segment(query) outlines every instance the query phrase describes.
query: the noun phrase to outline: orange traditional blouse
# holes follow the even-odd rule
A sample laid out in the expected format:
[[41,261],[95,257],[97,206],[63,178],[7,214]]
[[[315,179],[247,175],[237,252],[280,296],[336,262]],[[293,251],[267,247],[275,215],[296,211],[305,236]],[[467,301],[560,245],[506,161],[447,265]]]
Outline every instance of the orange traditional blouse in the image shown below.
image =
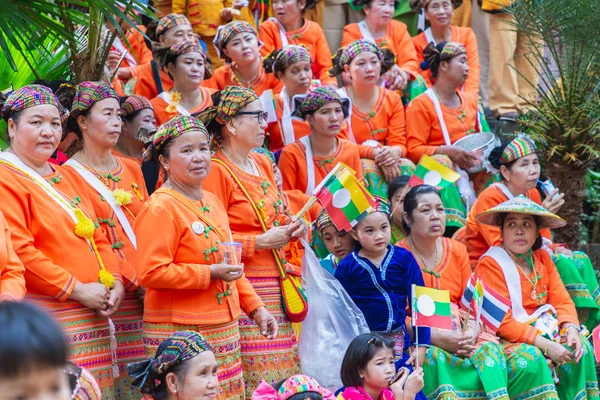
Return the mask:
[[[426,94],[422,94],[410,102],[406,110],[406,139],[408,150],[408,157],[417,164],[423,154],[430,156],[434,154],[439,146],[446,144],[433,101]],[[454,142],[470,133],[476,132],[478,124],[477,114],[478,110],[478,100],[475,95],[463,92],[457,92],[462,105],[456,109],[449,108],[440,102],[444,122],[448,131],[450,142]]]
[[[527,277],[519,268],[519,273],[522,296],[522,305],[525,311],[530,315],[543,304],[551,304],[556,311],[559,324],[567,322],[579,325],[575,307],[549,254],[543,249],[533,251],[533,260],[539,279],[535,288],[536,292],[545,295],[540,301],[532,299],[531,293],[535,290],[531,282],[535,280],[535,270]],[[485,283],[502,296],[513,301],[509,293],[508,285],[514,283],[506,281],[502,268],[493,257],[485,256],[478,262],[475,273],[481,276]],[[520,322],[513,317],[512,309],[510,308],[496,334],[501,337],[511,342],[532,344],[538,333],[537,329],[528,324]]]
[[[146,31],[146,27],[143,25],[138,25],[137,29],[133,28],[129,29],[127,33],[126,37],[131,47],[131,53],[138,65],[144,64],[150,62],[152,59],[152,52],[148,47],[145,42],[144,35]],[[130,65],[126,57],[120,67],[136,67]]]
[[[125,287],[128,292],[137,291],[139,284],[136,276],[135,267],[137,252],[115,212],[102,195],[95,189],[70,165],[64,165],[65,177],[77,183],[78,187],[85,188],[87,195],[90,199],[99,225],[103,227],[107,239],[118,258],[125,283]],[[112,192],[118,189],[123,190],[123,195],[129,197],[129,203],[121,207],[132,229],[135,224],[136,217],[145,202],[148,198],[148,194],[142,172],[138,164],[131,160],[115,157],[118,166],[110,171],[107,178],[86,167],[87,171],[91,173],[97,178]]]
[[[284,190],[299,190],[305,193],[307,189],[308,181],[308,176],[306,156],[306,147],[302,142],[298,141],[283,148],[279,159],[278,166],[282,175],[282,186]],[[338,140],[338,144],[335,152],[329,157],[313,157],[314,171],[314,186],[316,187],[340,161],[352,168],[357,173],[356,177],[362,180],[363,176],[361,163],[357,145],[345,140]]]
[[218,91],[223,90],[225,87],[233,85],[242,86],[252,89],[258,96],[262,95],[264,91],[271,89],[276,94],[280,92],[284,86],[283,82],[277,79],[273,74],[267,74],[261,65],[259,72],[254,80],[248,84],[242,84],[231,70],[231,66],[225,64],[214,71],[212,77],[203,82],[203,86],[214,89]]
[[339,136],[345,139],[351,139],[350,134],[352,134],[358,146],[361,158],[373,159],[373,150],[377,147],[364,145],[362,144],[369,140],[373,140],[377,142],[382,146],[394,146],[402,148],[402,157],[406,157],[407,152],[406,141],[406,128],[404,108],[400,97],[398,94],[387,89],[378,87],[379,95],[372,111],[365,114],[352,105],[352,114],[350,124],[346,135],[344,130]]
[[[177,111],[171,112],[167,110],[169,103],[160,95],[150,101],[153,107],[155,117],[157,122],[157,126],[161,125],[181,113]],[[186,110],[187,114],[186,115],[197,113],[213,105],[211,95],[217,91],[215,89],[203,87],[201,85],[200,89],[202,96],[202,102],[194,109],[190,111]]]
[[[450,26],[451,36],[451,41],[460,43],[464,45],[467,53],[467,63],[469,67],[469,72],[468,77],[463,87],[464,91],[478,96],[479,92],[480,78],[480,68],[479,57],[476,38],[472,29],[468,27]],[[418,60],[418,66],[424,60],[423,51],[427,46],[429,42],[424,31],[412,39]],[[423,70],[419,68],[419,72],[426,82],[429,88],[433,84],[430,70]]]
[[141,285],[147,289],[144,305],[144,321],[176,323],[191,325],[210,325],[226,323],[238,318],[242,310],[248,315],[258,308],[264,305],[245,276],[230,283],[217,279],[211,279],[211,265],[223,262],[221,243],[228,238],[229,231],[227,214],[219,200],[211,193],[204,191],[202,201],[193,201],[170,189],[158,189],[150,198],[139,213],[135,227],[139,248],[136,267]]
[[[337,86],[337,81],[335,77],[330,77],[328,73],[332,67],[331,52],[323,30],[316,22],[304,18],[304,22],[300,28],[296,30],[285,32],[285,36],[289,45],[297,45],[305,47],[309,53],[312,61],[312,66],[313,78],[321,80],[321,85],[332,85]],[[272,18],[260,24],[258,35],[263,44],[260,50],[263,57],[267,56],[275,49],[281,49],[284,45],[282,39],[283,32],[280,24],[276,19]]]
[[[74,233],[75,223],[67,212],[29,177],[5,162],[0,162],[0,190],[2,197],[0,208],[7,220],[14,249],[26,269],[25,278],[28,295],[41,295],[64,301],[71,295],[77,281],[84,283],[97,282],[100,268],[97,258],[89,243]],[[52,165],[54,172],[44,177],[66,201],[79,208],[90,218],[95,221],[98,217],[94,214],[91,200],[77,182],[64,178],[70,174],[65,172],[64,167]],[[101,226],[94,231],[94,239],[105,268],[121,281],[120,267]]]
[[113,147],[111,150],[111,154],[122,159],[126,159],[134,162],[138,164],[139,167],[141,167],[143,163],[143,161],[142,157],[138,158],[124,155],[115,148]]
[[[143,96],[148,99],[152,99],[159,95],[159,88],[157,88],[152,65],[156,63],[153,61],[139,65],[131,69],[133,75],[136,79],[135,85],[133,91],[134,94]],[[158,66],[156,66],[162,85],[162,91],[168,91],[173,88],[174,83],[170,76]]]
[[[377,44],[381,47],[387,48],[395,54],[397,58],[397,65],[411,75],[413,79],[416,78],[420,71],[418,58],[408,30],[405,24],[399,21],[393,20],[388,23],[385,36],[376,40]],[[341,46],[345,46],[356,40],[364,38],[359,27],[359,23],[353,23],[345,26],[343,32]]]
[[24,298],[26,292],[24,275],[25,269],[21,261],[13,248],[10,231],[4,215],[0,211],[0,301],[5,300],[20,300]]
[[[283,93],[275,94],[275,105],[278,121],[269,124],[266,132],[269,137],[269,147],[271,151],[277,151],[285,146],[282,129],[285,129],[282,122],[283,118],[284,106]],[[308,136],[311,132],[311,128],[307,122],[292,118],[291,120],[294,137],[294,141],[298,140],[303,137]]]

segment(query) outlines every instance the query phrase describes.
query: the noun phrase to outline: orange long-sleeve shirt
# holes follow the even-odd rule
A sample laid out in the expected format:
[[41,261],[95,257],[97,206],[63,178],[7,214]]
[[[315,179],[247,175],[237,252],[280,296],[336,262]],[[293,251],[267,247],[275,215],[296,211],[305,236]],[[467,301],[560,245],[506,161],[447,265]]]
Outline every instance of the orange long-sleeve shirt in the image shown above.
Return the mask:
[[[141,285],[147,289],[144,305],[144,321],[200,325],[227,323],[237,318],[242,310],[248,314],[264,305],[246,278],[233,281],[229,287],[233,293],[222,297],[216,295],[225,293],[228,289],[227,283],[218,279],[211,279],[210,265],[224,262],[222,252],[218,249],[220,240],[218,235],[199,219],[196,213],[181,202],[168,194],[171,189],[159,189],[148,200],[138,215],[135,228],[138,241],[138,262],[136,267]],[[191,207],[208,208],[202,214],[226,236],[229,229],[227,215],[220,201],[212,194],[205,191],[200,202],[191,202]]]
[[[533,252],[534,263],[538,272],[541,276],[537,285],[537,293],[548,292],[542,300],[542,304],[550,304],[555,308],[560,325],[565,322],[579,324],[574,304],[570,297],[550,256],[546,251],[540,249]],[[497,333],[501,337],[511,342],[532,344],[538,333],[536,327],[517,321],[513,316],[511,308],[506,315]],[[511,282],[506,282],[502,269],[492,257],[486,256],[480,260],[475,271],[490,287],[505,298],[510,299],[508,287]],[[535,290],[530,280],[534,279],[534,271],[527,279],[521,271],[519,275],[522,295],[522,306],[528,314],[532,314],[540,305],[537,300],[533,300],[530,295]]]
[[[174,117],[178,115],[178,112],[171,112],[167,111],[168,104],[162,97],[158,96],[149,101],[152,105],[154,110],[154,114],[157,122],[157,126],[161,125]],[[190,115],[201,111],[208,107],[213,106],[211,95],[217,91],[215,89],[203,87],[201,85],[200,89],[202,96],[202,101],[200,105],[194,109],[190,111]]]
[[[270,123],[266,131],[269,136],[269,147],[271,151],[276,151],[284,147],[283,136],[281,129],[283,129],[282,124],[283,111],[284,107],[283,102],[282,93],[275,95],[275,104],[278,122]],[[310,126],[307,122],[294,119],[292,119],[292,123],[294,134],[294,140],[298,140],[303,137],[309,135],[311,132]]]
[[[402,148],[402,157],[406,157],[407,152],[406,141],[406,126],[404,108],[400,96],[396,93],[386,89],[378,87],[379,95],[372,111],[365,114],[352,105],[351,130],[355,140],[358,145],[361,158],[374,159],[372,154],[375,147],[361,145],[368,140],[374,140],[383,146],[394,146]],[[349,139],[349,132],[346,136],[343,130],[340,136],[345,139]]]
[[[437,147],[445,144],[441,126],[433,102],[425,93],[410,101],[406,111],[407,124],[406,129],[406,138],[408,150],[408,157],[417,164],[423,154],[430,156],[435,154]],[[470,133],[476,132],[477,122],[478,101],[477,97],[469,93],[457,92],[462,104],[458,109],[449,108],[440,102],[443,116],[449,135],[451,144]]]
[[214,70],[212,77],[203,82],[203,86],[221,91],[227,86],[235,85],[249,87],[259,96],[266,90],[272,89],[275,94],[279,93],[284,86],[283,82],[279,81],[273,74],[267,74],[261,66],[257,77],[247,85],[242,85],[234,79],[235,75],[231,70],[231,66],[225,65]]
[[[153,61],[137,66],[131,69],[137,80],[132,93],[143,96],[150,100],[159,95],[159,89],[157,88],[152,67]],[[163,91],[168,91],[173,88],[174,83],[167,73],[163,71],[160,67],[158,67],[159,75],[162,85]]]
[[[278,165],[282,175],[282,186],[284,190],[299,190],[305,193],[308,183],[308,179],[306,163],[306,148],[303,143],[297,141],[283,148],[279,160]],[[355,170],[359,179],[363,178],[361,163],[357,145],[345,140],[338,140],[338,144],[335,152],[329,157],[313,157],[314,164],[315,180],[314,184],[315,188],[340,161]]]
[[[27,292],[34,295],[50,296],[64,302],[71,294],[77,281],[84,283],[97,282],[100,267],[97,258],[86,240],[76,235],[74,231],[75,223],[66,211],[30,178],[5,163],[0,163],[0,191],[2,195],[0,209],[4,214],[9,226],[14,249],[26,269],[25,276]],[[63,167],[53,166],[55,172],[44,177],[48,182],[52,182],[56,190],[69,202],[80,202],[77,206],[95,222],[96,217],[86,192],[74,182],[64,177]],[[120,266],[101,227],[94,231],[94,238],[105,268],[121,281]]]
[[1,211],[0,214],[0,301],[5,300],[22,300],[26,293],[24,273],[25,275],[25,268],[13,248],[10,232],[7,222]]
[[[499,246],[502,242],[502,236],[500,227],[498,227],[484,224],[476,220],[476,216],[508,200],[508,198],[498,186],[492,185],[481,192],[468,214],[465,235],[465,240],[471,264],[474,266],[482,255],[492,246]],[[527,197],[538,204],[542,203],[540,194],[537,189],[533,188],[526,193]],[[549,229],[545,228],[540,230],[540,234],[548,239],[551,239],[551,234]]]
[[[451,36],[451,41],[460,43],[464,45],[467,53],[467,63],[469,67],[469,75],[463,87],[464,91],[479,96],[480,74],[480,64],[476,38],[472,28],[466,27],[450,26]],[[412,38],[415,48],[419,67],[424,58],[423,51],[428,44],[427,39],[424,32]],[[430,70],[423,70],[419,68],[419,71],[429,87],[433,84]]]
[[[69,165],[64,165],[65,177],[77,183],[78,187],[85,189],[98,219],[96,222],[103,227],[106,237],[119,261],[121,270],[125,283],[126,290],[130,292],[135,291],[139,285],[136,277],[135,266],[137,252],[112,208],[94,188]],[[122,189],[131,194],[131,203],[121,207],[132,229],[134,225],[136,217],[148,197],[144,179],[140,166],[133,160],[116,157],[117,165],[110,173],[117,181],[100,177],[92,170],[88,170],[106,184],[109,190]]]
[[[152,59],[152,53],[146,44],[143,34],[146,32],[146,27],[142,25],[138,25],[137,27],[140,31],[136,29],[132,28],[128,31],[126,37],[132,49],[131,53],[137,62],[137,65],[141,65],[150,62]],[[120,67],[130,67],[126,57]]]
[[[293,44],[304,47],[308,52],[312,61],[312,66],[313,78],[321,80],[321,86],[330,85],[337,86],[337,79],[328,75],[331,68],[331,51],[328,44],[322,29],[317,23],[304,18],[304,22],[300,28],[285,33],[289,44]],[[260,50],[260,54],[264,57],[268,55],[275,49],[281,49],[283,45],[279,28],[280,24],[276,21],[268,20],[259,25],[258,32],[258,38],[264,43]]]
[[[420,73],[419,63],[415,49],[410,35],[405,24],[399,21],[391,20],[387,26],[385,36],[375,40],[380,47],[386,47],[396,55],[397,59],[397,65],[402,69],[409,73],[414,79]],[[341,46],[345,46],[356,40],[364,39],[357,23],[345,25],[343,32]]]

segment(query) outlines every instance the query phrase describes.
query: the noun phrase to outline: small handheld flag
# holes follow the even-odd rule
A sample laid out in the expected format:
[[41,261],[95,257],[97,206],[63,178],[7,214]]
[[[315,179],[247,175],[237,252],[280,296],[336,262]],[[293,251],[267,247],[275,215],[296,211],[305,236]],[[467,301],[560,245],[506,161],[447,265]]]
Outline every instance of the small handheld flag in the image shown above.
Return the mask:
[[[479,321],[479,313],[485,325],[495,333],[500,326],[510,306],[510,301],[499,294],[490,287],[479,277],[476,282],[474,274],[472,275],[463,294],[461,305],[465,309],[474,311],[478,314],[475,314],[477,321]],[[476,299],[481,296],[482,291],[483,300],[478,308],[474,306]]]
[[413,326],[418,327],[428,327],[452,330],[452,323],[450,301],[450,295],[448,290],[439,290],[413,285],[413,297],[412,318]]
[[423,155],[420,160],[408,184],[412,187],[424,184],[433,186],[438,189],[442,189],[449,186],[458,180],[460,176],[457,172],[443,165],[426,155]]

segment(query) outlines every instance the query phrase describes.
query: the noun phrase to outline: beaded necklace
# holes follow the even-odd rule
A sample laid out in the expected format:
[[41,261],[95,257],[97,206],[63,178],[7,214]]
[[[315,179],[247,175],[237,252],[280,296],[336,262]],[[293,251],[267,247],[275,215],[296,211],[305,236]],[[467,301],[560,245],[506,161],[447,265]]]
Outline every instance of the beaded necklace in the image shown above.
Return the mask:
[[412,250],[417,256],[420,260],[422,265],[421,270],[424,272],[434,276],[439,279],[442,276],[434,270],[437,266],[439,261],[438,257],[439,255],[438,249],[437,240],[436,241],[435,260],[432,268],[430,269],[425,262],[424,258],[416,248],[413,241],[412,236],[409,236],[409,244]]

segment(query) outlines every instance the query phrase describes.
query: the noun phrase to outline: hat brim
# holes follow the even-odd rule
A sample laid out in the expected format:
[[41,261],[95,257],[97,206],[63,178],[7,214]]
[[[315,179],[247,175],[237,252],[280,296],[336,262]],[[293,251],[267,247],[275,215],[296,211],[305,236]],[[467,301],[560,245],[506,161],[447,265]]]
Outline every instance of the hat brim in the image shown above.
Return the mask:
[[566,221],[558,216],[552,215],[548,215],[549,213],[536,212],[530,211],[508,210],[504,210],[500,211],[491,209],[493,210],[486,211],[478,215],[477,215],[476,219],[480,222],[487,225],[496,226],[500,226],[497,222],[497,218],[500,213],[513,213],[527,215],[537,216],[541,218],[541,222],[538,229],[550,228],[549,229],[559,228],[566,225]]

